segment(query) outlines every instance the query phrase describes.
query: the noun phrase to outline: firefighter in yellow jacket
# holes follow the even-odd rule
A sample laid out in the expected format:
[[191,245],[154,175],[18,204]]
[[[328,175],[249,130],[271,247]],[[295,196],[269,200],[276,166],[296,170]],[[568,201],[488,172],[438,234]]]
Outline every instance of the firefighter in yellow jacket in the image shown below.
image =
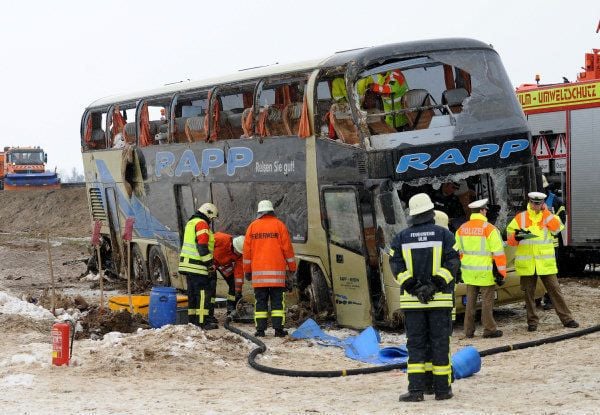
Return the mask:
[[[461,271],[462,279],[466,286],[467,300],[464,321],[464,330],[467,338],[473,338],[475,330],[475,325],[474,321],[477,296],[481,292],[483,334],[484,338],[502,337],[503,332],[499,330],[493,317],[493,309],[495,290],[495,283],[502,285],[506,276],[506,259],[501,235],[497,228],[488,222],[487,216],[488,206],[488,198],[472,202],[468,206],[471,210],[470,220],[460,226],[456,233],[456,242],[455,247],[461,256]],[[492,259],[496,265],[498,275],[494,277]]]
[[557,279],[557,268],[553,240],[553,235],[559,232],[564,228],[560,218],[549,211],[544,202],[546,195],[540,192],[528,192],[529,203],[526,210],[517,214],[507,227],[507,237],[509,245],[516,246],[515,263],[516,272],[520,277],[521,288],[525,294],[525,301],[527,316],[528,331],[537,331],[539,319],[535,310],[535,290],[538,276],[540,278],[549,295],[558,316],[565,327],[576,328],[580,325],[575,321],[565,301]]
[[179,272],[186,277],[188,301],[188,308],[189,322],[206,330],[217,329],[218,325],[213,315],[215,298],[216,274],[213,258],[215,239],[210,227],[210,222],[218,216],[218,209],[211,203],[204,203],[190,219],[185,226],[183,242],[180,254]]

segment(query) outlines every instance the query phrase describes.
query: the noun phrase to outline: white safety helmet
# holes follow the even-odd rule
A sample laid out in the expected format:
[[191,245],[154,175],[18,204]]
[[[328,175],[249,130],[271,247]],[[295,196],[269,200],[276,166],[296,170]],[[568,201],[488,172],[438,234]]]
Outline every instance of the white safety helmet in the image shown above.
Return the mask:
[[273,205],[271,201],[269,200],[261,200],[258,204],[257,213],[263,213],[267,212],[274,211]]
[[204,215],[211,220],[218,217],[218,210],[216,206],[214,204],[210,203],[204,203],[199,207],[198,212],[202,213]]
[[434,205],[431,200],[429,196],[425,193],[420,193],[411,197],[408,204],[409,208],[409,215],[414,216],[434,209]]
[[234,250],[238,253],[241,254],[243,253],[243,249],[245,238],[244,236],[236,236],[238,237],[234,237],[232,242]]
[[542,175],[542,185],[544,189],[548,187],[549,185],[549,183],[545,175]]
[[443,227],[447,229],[449,228],[449,218],[447,214],[445,212],[437,210],[434,210],[434,221],[436,225]]

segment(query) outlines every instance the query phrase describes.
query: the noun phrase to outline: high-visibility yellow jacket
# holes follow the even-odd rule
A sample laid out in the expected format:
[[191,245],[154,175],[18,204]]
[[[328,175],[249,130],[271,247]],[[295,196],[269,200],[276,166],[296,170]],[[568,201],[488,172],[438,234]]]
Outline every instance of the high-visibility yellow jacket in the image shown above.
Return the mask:
[[460,226],[456,233],[456,243],[454,247],[459,253],[461,257],[461,269],[463,282],[468,285],[483,286],[490,286],[495,284],[493,272],[492,257],[495,262],[499,273],[505,277],[506,275],[506,257],[504,251],[503,242],[500,233],[496,227],[489,223],[484,215],[477,213],[470,214],[470,220]]
[[[186,225],[184,232],[184,236],[180,255],[179,272],[202,275],[208,275],[208,269],[206,263],[213,259],[214,246],[215,244],[214,236],[206,221],[197,217],[192,217]],[[208,249],[209,253],[201,257],[197,248],[197,239],[205,239],[204,235],[208,235]]]
[[[553,234],[561,231],[564,227],[558,216],[554,215],[546,207],[537,214],[529,204],[527,210],[519,213],[515,217],[509,224],[507,228],[507,237],[509,245],[513,246],[517,246],[515,257],[515,263],[516,271],[520,276],[543,275],[557,274],[557,270],[553,239]],[[518,229],[528,230],[536,237],[529,239],[524,239],[518,242],[515,238],[515,231]]]
[[[381,94],[384,110],[385,112],[401,110],[401,98],[408,90],[408,86],[402,73],[398,70],[388,71],[385,75],[379,74],[377,75],[375,83],[371,85],[371,90],[377,93]],[[402,113],[399,114],[391,115],[386,115],[385,120],[387,124],[393,127],[399,127],[407,124],[408,120],[406,114]]]

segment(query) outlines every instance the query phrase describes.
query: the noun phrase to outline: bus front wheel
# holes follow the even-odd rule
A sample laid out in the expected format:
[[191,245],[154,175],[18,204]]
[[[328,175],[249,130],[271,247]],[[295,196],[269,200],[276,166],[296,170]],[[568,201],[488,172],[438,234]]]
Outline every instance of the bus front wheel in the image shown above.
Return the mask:
[[315,313],[330,312],[334,311],[329,290],[325,277],[319,266],[315,264],[310,264],[310,275],[311,279],[310,284],[305,288],[309,298],[311,310]]
[[170,281],[167,264],[166,260],[159,246],[151,246],[148,256],[148,268],[150,279],[153,285],[164,286],[170,286]]

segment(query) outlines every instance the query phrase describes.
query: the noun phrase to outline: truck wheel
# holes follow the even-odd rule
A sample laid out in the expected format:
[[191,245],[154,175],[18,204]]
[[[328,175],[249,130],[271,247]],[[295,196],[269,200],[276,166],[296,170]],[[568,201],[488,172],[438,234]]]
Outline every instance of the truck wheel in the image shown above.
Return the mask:
[[170,279],[166,260],[159,246],[151,246],[148,256],[148,270],[150,279],[153,285],[164,286],[170,286]]
[[134,244],[132,248],[131,258],[131,275],[134,281],[138,283],[142,283],[148,280],[148,273],[146,261],[145,261],[140,248],[138,244]]
[[310,303],[311,310],[315,313],[332,312],[333,308],[328,286],[324,276],[319,266],[315,264],[310,264],[310,270],[311,282],[306,288]]

